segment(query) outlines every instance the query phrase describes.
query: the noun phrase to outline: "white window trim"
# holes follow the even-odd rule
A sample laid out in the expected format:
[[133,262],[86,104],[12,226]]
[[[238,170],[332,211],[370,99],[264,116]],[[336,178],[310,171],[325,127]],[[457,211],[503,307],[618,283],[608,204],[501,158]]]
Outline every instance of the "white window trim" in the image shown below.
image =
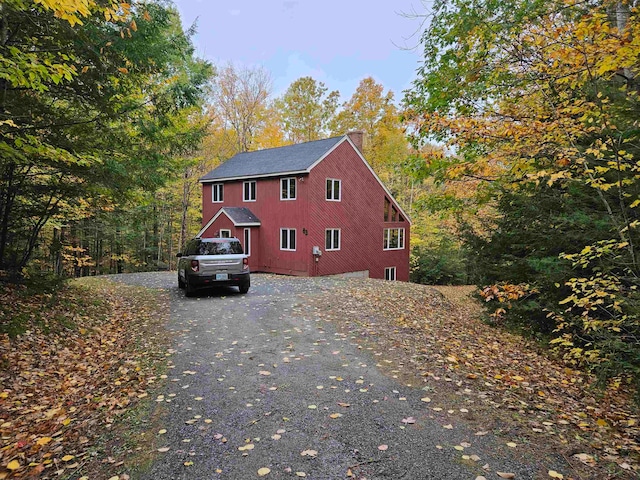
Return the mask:
[[[337,228],[330,228],[325,230],[325,251],[339,251],[341,248],[341,229]],[[333,232],[337,231],[338,233],[338,244],[337,248],[327,248],[326,241],[326,232],[328,232],[331,231],[332,233],[332,244],[333,242]]]
[[[222,183],[214,183],[213,185],[212,183],[211,197],[212,203],[223,203],[224,201],[224,184]],[[219,186],[219,191],[223,194],[219,196],[223,198],[220,200],[215,200],[214,197],[214,193],[218,188]]]
[[[243,182],[243,202],[256,202],[257,194],[257,183],[254,179],[254,181],[247,181]],[[252,183],[255,185],[254,190],[255,197],[253,199],[249,199],[245,197],[246,191],[246,185]],[[251,193],[251,187],[249,187],[249,193]]]
[[[284,178],[281,178],[280,183],[280,200],[283,201],[293,201],[297,199],[297,189],[296,178],[294,177],[288,177]],[[293,182],[295,190],[295,196],[292,198],[284,198],[282,194],[283,192],[283,182],[287,180],[288,189],[287,187],[287,192],[289,192],[290,188],[290,183]]]
[[251,256],[251,229],[249,228],[244,228],[244,240],[243,238],[245,245],[245,255],[250,256]]
[[[405,228],[385,228],[383,234],[383,250],[387,251],[388,250],[403,250],[405,247]],[[398,247],[392,247],[394,248],[389,247],[391,238],[391,230],[398,230]]]
[[[297,245],[297,233],[295,228],[280,228],[280,237],[279,241],[280,245],[280,250],[283,251],[296,251]],[[290,249],[292,248],[283,248],[282,241],[282,237],[283,231],[287,231],[287,245],[290,245],[290,236],[290,232],[293,231],[294,233],[294,237],[296,245],[296,248]]]
[[[341,185],[342,183],[340,179],[327,178],[325,182],[325,197],[326,201],[340,202],[341,200]],[[326,198],[327,193],[326,190],[326,184],[328,181],[332,181],[332,195],[333,193],[333,189],[334,185],[333,182],[339,182],[338,183],[338,197],[337,199],[333,198]]]
[[[385,280],[392,281],[396,281],[397,277],[396,272],[397,274],[396,267],[394,266],[392,267],[385,267]],[[389,278],[392,276],[394,278]],[[390,274],[392,273],[393,275]]]
[[[230,229],[220,229],[219,232],[219,238],[230,238],[232,237]],[[224,232],[228,233],[228,237],[224,237],[223,235],[223,231]]]

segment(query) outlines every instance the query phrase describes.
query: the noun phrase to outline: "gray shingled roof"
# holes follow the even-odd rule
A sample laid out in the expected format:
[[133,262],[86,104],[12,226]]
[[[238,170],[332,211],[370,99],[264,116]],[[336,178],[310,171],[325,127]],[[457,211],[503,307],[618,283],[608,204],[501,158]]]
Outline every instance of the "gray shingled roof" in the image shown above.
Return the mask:
[[280,173],[299,172],[305,171],[340,141],[345,137],[342,136],[275,148],[237,154],[199,179],[203,182],[242,177],[256,177],[270,175],[276,175]]
[[234,225],[255,223],[260,224],[260,220],[247,208],[243,207],[223,207],[222,209],[225,214],[230,218]]

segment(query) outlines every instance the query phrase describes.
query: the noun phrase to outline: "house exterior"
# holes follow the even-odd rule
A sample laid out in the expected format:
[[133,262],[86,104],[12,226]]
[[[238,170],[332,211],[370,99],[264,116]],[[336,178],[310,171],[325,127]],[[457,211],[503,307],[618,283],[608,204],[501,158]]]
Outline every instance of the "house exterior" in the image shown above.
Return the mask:
[[203,226],[197,237],[236,237],[241,240],[252,271],[303,276],[317,276],[357,272],[372,278],[409,281],[410,220],[361,154],[362,132],[353,132],[343,136],[276,148],[238,154],[201,178],[203,197]]

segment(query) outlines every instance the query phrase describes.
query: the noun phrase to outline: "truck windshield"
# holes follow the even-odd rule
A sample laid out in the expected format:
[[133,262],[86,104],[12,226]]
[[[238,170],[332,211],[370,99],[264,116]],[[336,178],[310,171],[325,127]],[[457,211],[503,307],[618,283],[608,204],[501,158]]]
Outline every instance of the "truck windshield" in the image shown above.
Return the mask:
[[199,247],[198,255],[215,255],[238,254],[242,254],[243,252],[241,244],[238,242],[202,242]]

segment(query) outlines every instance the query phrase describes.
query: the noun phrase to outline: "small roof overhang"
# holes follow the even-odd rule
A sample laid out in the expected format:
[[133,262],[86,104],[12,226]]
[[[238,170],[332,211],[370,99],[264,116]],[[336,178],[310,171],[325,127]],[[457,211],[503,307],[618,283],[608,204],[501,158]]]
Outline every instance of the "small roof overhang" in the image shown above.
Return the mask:
[[255,214],[245,207],[223,207],[208,221],[198,233],[195,237],[201,237],[208,228],[223,214],[233,223],[235,227],[257,227],[261,226],[261,222]]

